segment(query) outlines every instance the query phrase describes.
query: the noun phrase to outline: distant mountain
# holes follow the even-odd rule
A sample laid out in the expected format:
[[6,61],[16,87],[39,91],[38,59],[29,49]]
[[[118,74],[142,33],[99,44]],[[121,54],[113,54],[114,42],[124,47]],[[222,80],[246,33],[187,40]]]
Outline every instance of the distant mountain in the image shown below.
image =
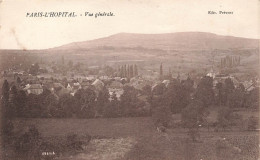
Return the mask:
[[134,48],[138,47],[150,49],[171,50],[212,50],[217,49],[221,50],[234,49],[238,49],[259,48],[259,39],[250,39],[237,37],[217,35],[216,34],[201,32],[179,32],[177,33],[153,34],[145,34],[125,33],[121,33],[117,34],[107,37],[88,41],[80,42],[76,42],[50,49],[51,50],[83,50],[87,49],[103,47],[118,48]]

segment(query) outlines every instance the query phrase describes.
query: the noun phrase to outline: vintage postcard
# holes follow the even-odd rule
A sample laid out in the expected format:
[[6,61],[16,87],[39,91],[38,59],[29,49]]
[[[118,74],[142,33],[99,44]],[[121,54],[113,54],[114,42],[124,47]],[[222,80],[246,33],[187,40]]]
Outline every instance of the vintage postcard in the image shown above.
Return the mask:
[[259,0],[150,0],[4,0],[0,0],[0,118],[0,160],[150,160],[259,160],[259,88],[260,4]]

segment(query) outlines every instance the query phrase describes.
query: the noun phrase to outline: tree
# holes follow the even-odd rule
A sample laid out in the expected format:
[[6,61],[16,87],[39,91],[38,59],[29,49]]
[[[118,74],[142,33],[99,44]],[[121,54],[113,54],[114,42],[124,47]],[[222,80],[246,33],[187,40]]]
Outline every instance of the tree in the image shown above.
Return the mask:
[[259,87],[257,87],[255,88],[249,92],[246,96],[245,101],[245,106],[247,107],[254,108],[258,108],[259,106]]
[[219,108],[219,109],[217,117],[217,128],[216,128],[218,132],[218,128],[222,128],[224,130],[228,128],[231,128],[231,126],[236,125],[238,124],[235,122],[241,122],[242,117],[240,115],[236,114],[228,107],[221,107],[223,108]]
[[124,86],[123,91],[124,89],[124,91],[120,98],[121,98],[121,105],[122,111],[121,109],[121,114],[127,116],[138,116],[141,112],[142,107],[144,106],[144,102],[137,98],[138,91],[133,87],[131,86]]
[[109,66],[105,66],[104,71],[107,76],[113,76],[114,72],[115,72],[113,68]]
[[81,89],[76,92],[74,98],[75,96],[75,100],[78,104],[77,112],[77,116],[80,118],[94,118],[95,112],[94,110],[95,106],[96,95],[94,91],[92,89],[88,88],[89,89]]
[[126,76],[129,80],[131,78],[130,75],[130,67],[128,63],[127,68],[127,76]]
[[53,94],[51,94],[47,95],[47,96],[43,98],[43,104],[41,106],[41,116],[44,117],[55,117],[59,118],[61,117],[65,117],[62,109],[58,104],[59,100],[58,102],[58,98],[57,96]]
[[243,88],[237,88],[233,91],[235,92],[229,93],[228,100],[228,106],[232,108],[239,108],[244,107],[245,103],[245,91],[244,93]]
[[183,125],[189,129],[188,134],[194,142],[198,140],[197,139],[199,136],[199,126],[203,124],[205,122],[207,115],[208,117],[209,112],[203,107],[203,103],[202,102],[197,100],[193,100],[181,113],[181,118]]
[[196,99],[202,102],[204,107],[209,107],[207,106],[211,105],[214,100],[213,83],[213,78],[208,76],[206,76],[202,78],[199,83],[194,96],[195,98]]
[[8,103],[9,97],[9,84],[7,80],[5,80],[2,87],[2,102],[4,103]]
[[6,114],[11,118],[13,118],[17,115],[16,110],[17,109],[19,104],[18,105],[17,99],[17,95],[18,95],[16,86],[14,85],[13,85],[10,90],[9,99],[9,104],[8,109]]
[[136,63],[134,66],[134,76],[138,76],[138,69]]
[[150,85],[145,85],[142,89],[143,94],[148,96],[152,94],[152,89]]
[[225,105],[226,105],[228,101],[228,97],[232,92],[233,94],[234,89],[235,89],[233,81],[229,78],[228,77],[225,81],[224,88],[224,94],[223,101]]
[[64,55],[62,55],[62,65],[64,65],[65,64]]
[[73,67],[78,71],[81,71],[82,64],[79,62]]
[[29,70],[29,73],[33,75],[37,75],[39,71],[39,67],[40,68],[38,64],[39,63],[34,63],[36,64],[32,64]]
[[104,107],[104,117],[111,118],[119,117],[120,115],[119,110],[120,112],[119,103],[119,102],[115,93],[113,93],[111,99],[111,100],[106,107],[105,109]]
[[39,151],[40,149],[41,140],[42,138],[38,130],[35,126],[33,126],[29,128],[29,130],[21,135],[16,139],[15,140],[15,148],[16,154],[18,154],[20,159],[29,159],[27,160],[34,159],[40,159]]
[[162,79],[163,75],[163,67],[161,62],[160,67],[160,79]]
[[17,96],[17,103],[18,105],[16,107],[17,116],[20,117],[24,117],[24,113],[26,112],[27,98],[26,94],[24,90],[19,90]]
[[[1,131],[3,134],[3,136],[9,136],[12,131],[13,127],[13,125],[11,121],[10,120],[10,116],[8,115],[9,105],[9,84],[7,80],[5,80],[2,86],[2,90],[1,105],[1,124],[2,128],[1,126]],[[4,137],[3,139],[5,139]]]
[[252,116],[248,118],[248,125],[247,129],[249,130],[253,130],[257,129],[259,125],[258,124],[258,118],[257,118],[253,116]]
[[74,113],[78,112],[77,111],[76,108],[77,110],[77,105],[76,107],[77,103],[75,101],[74,97],[72,95],[68,94],[63,94],[59,99],[59,107],[62,112],[64,117],[72,117]]
[[158,84],[153,88],[152,93],[155,95],[163,95],[166,90],[166,88],[165,84],[161,83]]
[[97,107],[96,105],[97,109],[96,110],[97,114],[102,115],[104,114],[104,110],[107,106],[107,105],[109,102],[109,93],[106,87],[104,87],[99,93],[97,99]]
[[17,82],[19,84],[22,82],[20,77],[17,77],[16,83]]
[[73,62],[70,60],[69,59],[68,65],[71,70],[73,67]]
[[163,96],[164,96],[164,100],[165,104],[166,105],[171,109],[172,113],[180,113],[182,109],[184,109],[190,102],[191,98],[192,88],[193,84],[188,84],[190,83],[189,80],[186,80],[181,83],[177,81],[173,81],[169,84],[167,89]]
[[1,100],[2,108],[3,112],[1,113],[5,114],[5,112],[8,106],[9,96],[9,84],[7,80],[5,80],[2,87],[2,95]]
[[124,70],[123,66],[120,66],[119,78],[120,76],[121,78],[124,77]]
[[123,77],[127,77],[127,68],[125,64],[123,67]]
[[171,112],[169,107],[165,106],[159,106],[161,107],[157,107],[152,110],[152,116],[154,123],[156,127],[161,127],[159,126],[168,127],[169,125],[169,124],[171,117]]
[[223,103],[223,95],[224,97],[223,93],[224,95],[223,91],[224,93],[223,88],[223,84],[220,82],[219,81],[216,85],[217,91],[218,89],[217,101],[218,105],[222,105]]
[[27,108],[27,112],[24,113],[26,117],[30,118],[34,118],[41,117],[42,112],[42,108],[46,108],[43,105],[43,100],[44,100],[41,95],[30,94],[28,95]]
[[132,65],[130,65],[130,71],[129,75],[130,73],[130,78],[134,77],[135,76],[134,73],[134,66]]

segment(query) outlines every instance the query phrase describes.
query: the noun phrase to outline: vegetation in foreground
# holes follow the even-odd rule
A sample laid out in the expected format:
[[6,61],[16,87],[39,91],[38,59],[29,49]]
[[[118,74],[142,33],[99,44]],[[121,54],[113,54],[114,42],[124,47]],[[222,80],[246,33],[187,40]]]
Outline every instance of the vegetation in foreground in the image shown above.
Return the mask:
[[[117,159],[127,160],[131,159],[135,160],[142,159],[154,160],[165,159],[176,159],[184,160],[207,159],[218,160],[223,159],[237,160],[244,159],[253,160],[257,159],[259,152],[258,143],[259,145],[259,134],[255,131],[225,131],[215,132],[212,130],[209,131],[205,128],[199,128],[200,136],[195,143],[187,134],[189,129],[176,128],[168,129],[165,132],[158,132],[152,123],[154,121],[149,117],[141,118],[90,119],[15,119],[12,133],[17,133],[17,142],[21,142],[21,138],[28,134],[34,134],[29,142],[44,149],[38,150],[29,150],[31,156],[34,152],[37,155],[44,152],[54,152],[56,156],[44,156],[40,155],[40,158],[49,157],[68,160],[93,159],[99,159],[103,160],[108,159],[112,160]],[[28,143],[19,143],[27,147]],[[39,128],[29,127],[34,125]],[[22,124],[25,126],[19,129],[19,128]],[[45,129],[51,127],[48,131]],[[9,151],[9,157],[12,152]],[[14,159],[12,156],[8,158]],[[32,148],[38,148],[30,146]],[[27,157],[24,159],[30,159]],[[81,128],[78,130],[74,129]]]

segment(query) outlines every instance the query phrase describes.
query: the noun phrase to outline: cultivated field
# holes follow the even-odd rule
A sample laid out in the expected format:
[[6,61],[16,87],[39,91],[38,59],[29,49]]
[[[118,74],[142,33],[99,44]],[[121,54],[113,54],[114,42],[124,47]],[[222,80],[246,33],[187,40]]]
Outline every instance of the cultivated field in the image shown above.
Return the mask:
[[[258,132],[236,132],[232,131],[222,132],[214,132],[205,130],[201,131],[200,141],[195,143],[191,142],[186,133],[186,130],[174,129],[170,129],[165,133],[158,133],[153,124],[151,118],[148,117],[144,118],[123,118],[101,119],[19,119],[15,120],[15,130],[21,132],[25,130],[27,126],[36,125],[43,137],[65,136],[71,133],[75,133],[81,135],[89,134],[93,137],[88,146],[84,147],[84,151],[75,155],[63,155],[58,159],[73,160],[82,160],[86,159],[91,160],[120,160],[170,160],[174,159],[179,160],[218,160],[222,159],[247,160],[254,160],[258,158],[259,150],[259,145]],[[229,145],[218,144],[219,139],[226,139],[225,142]],[[234,148],[238,147],[241,151],[237,152]]]

